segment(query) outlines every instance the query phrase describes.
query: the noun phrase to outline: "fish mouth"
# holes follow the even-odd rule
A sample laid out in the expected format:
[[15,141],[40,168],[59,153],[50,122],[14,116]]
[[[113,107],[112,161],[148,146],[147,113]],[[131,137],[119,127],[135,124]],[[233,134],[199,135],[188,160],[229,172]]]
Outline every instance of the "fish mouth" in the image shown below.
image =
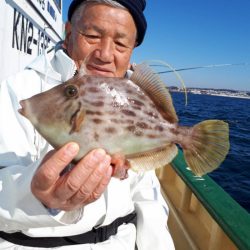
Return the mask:
[[19,102],[19,103],[21,107],[21,108],[18,109],[18,112],[22,115],[26,117],[25,108],[25,103],[23,100]]

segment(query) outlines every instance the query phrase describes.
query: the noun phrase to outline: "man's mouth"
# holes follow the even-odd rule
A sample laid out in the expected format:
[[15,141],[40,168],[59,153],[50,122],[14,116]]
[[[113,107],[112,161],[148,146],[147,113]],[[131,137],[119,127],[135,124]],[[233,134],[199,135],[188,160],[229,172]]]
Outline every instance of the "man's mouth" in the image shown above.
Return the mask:
[[88,74],[89,73],[90,73],[94,75],[99,75],[108,76],[112,77],[110,76],[114,76],[114,74],[113,70],[107,69],[108,68],[92,65],[87,65]]

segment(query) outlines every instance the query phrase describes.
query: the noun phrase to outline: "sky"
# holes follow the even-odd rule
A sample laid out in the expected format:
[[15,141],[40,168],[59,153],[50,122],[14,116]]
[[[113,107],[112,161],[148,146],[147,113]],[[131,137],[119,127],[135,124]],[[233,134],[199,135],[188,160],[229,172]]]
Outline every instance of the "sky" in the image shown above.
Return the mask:
[[[242,65],[211,67],[192,70],[178,71],[181,77],[187,87],[218,88],[250,91],[250,0],[211,0],[207,1],[199,0],[147,0],[147,6],[144,12],[148,23],[148,29],[143,44],[134,50],[131,62],[140,63],[144,61],[157,60],[163,61],[177,69],[212,65],[235,64],[240,64]],[[176,86],[181,87],[181,83],[174,73],[160,74],[168,86]],[[63,20],[66,21],[68,8],[71,0],[63,0]],[[154,67],[157,72],[169,70],[163,66],[158,67]],[[152,64],[159,64],[152,61]]]

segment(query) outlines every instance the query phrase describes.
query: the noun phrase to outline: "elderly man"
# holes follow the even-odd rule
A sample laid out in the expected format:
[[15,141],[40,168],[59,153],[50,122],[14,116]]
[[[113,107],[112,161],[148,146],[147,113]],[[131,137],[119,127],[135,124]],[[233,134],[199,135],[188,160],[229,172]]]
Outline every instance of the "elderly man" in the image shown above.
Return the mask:
[[0,115],[1,119],[0,132],[0,177],[0,249],[30,249],[51,248],[72,249],[139,249],[146,250],[175,249],[166,225],[168,213],[168,209],[161,196],[159,183],[153,171],[142,174],[133,173],[129,171],[129,177],[123,181],[112,177],[111,157],[102,149],[96,149],[90,152],[84,157],[71,169],[67,167],[78,152],[79,146],[73,142],[67,144],[57,151],[51,149],[50,145],[35,131],[30,123],[18,114],[18,101],[50,88],[67,80],[77,74],[83,64],[87,74],[100,75],[111,77],[128,77],[131,55],[134,48],[142,43],[146,29],[146,22],[143,12],[146,4],[144,0],[74,0],[69,7],[65,41],[57,45],[54,51],[39,57],[22,72],[1,83],[0,92]]

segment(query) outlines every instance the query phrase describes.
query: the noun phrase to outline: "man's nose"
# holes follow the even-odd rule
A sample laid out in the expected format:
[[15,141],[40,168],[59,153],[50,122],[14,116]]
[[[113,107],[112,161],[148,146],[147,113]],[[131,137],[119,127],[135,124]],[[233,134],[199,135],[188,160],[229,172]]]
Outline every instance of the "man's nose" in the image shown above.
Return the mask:
[[114,45],[113,41],[112,41],[108,39],[104,39],[106,40],[102,40],[97,50],[96,55],[100,61],[101,60],[103,62],[108,63],[112,62],[114,58]]

